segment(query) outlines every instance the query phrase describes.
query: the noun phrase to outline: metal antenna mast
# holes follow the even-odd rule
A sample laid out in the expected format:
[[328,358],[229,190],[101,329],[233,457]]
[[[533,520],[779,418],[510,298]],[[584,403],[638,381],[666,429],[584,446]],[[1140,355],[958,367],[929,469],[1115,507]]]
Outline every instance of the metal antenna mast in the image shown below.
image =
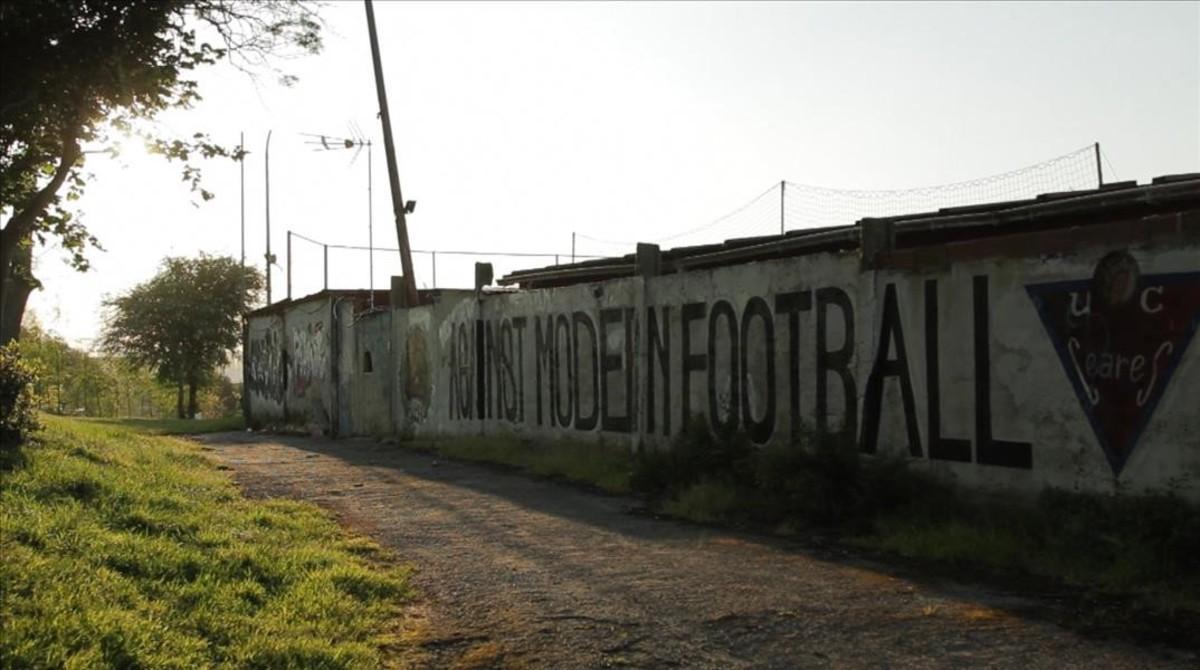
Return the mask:
[[265,208],[266,230],[266,249],[265,258],[267,305],[271,304],[272,293],[271,274],[271,265],[275,260],[271,252],[270,241],[271,243],[270,226],[270,187],[269,154],[271,136],[273,131],[269,130],[266,142],[264,155],[265,175]]
[[314,147],[314,151],[330,151],[356,149],[355,154],[351,161],[355,160],[365,146],[367,153],[367,193],[369,272],[369,308],[374,309],[373,266],[373,186],[372,149],[373,143],[368,139],[363,138],[356,124],[352,124],[351,129],[354,138],[340,138],[324,135],[305,133],[310,139],[305,142]]

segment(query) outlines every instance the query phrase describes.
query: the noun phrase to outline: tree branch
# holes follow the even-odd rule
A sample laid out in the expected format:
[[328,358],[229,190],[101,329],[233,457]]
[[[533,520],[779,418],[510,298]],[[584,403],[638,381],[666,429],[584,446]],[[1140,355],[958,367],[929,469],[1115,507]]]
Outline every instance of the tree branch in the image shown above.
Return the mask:
[[82,154],[77,140],[77,130],[71,129],[63,138],[60,160],[52,179],[31,198],[24,207],[14,213],[5,226],[0,237],[0,272],[7,276],[9,269],[9,261],[16,246],[32,232],[38,217],[42,215],[66,180]]

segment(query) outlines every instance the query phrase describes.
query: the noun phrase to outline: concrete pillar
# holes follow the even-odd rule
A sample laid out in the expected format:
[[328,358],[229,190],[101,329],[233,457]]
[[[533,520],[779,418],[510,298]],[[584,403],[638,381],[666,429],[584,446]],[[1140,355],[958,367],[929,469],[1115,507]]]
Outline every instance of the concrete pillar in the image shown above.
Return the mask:
[[894,223],[891,219],[869,218],[864,218],[857,223],[860,230],[860,247],[862,267],[868,269],[876,267],[877,257],[880,253],[894,249],[895,243]]
[[636,269],[639,276],[646,278],[657,276],[662,273],[661,251],[659,246],[655,244],[645,243],[638,243],[636,254]]
[[475,262],[475,279],[474,283],[476,292],[482,289],[483,287],[491,285],[494,277],[492,264],[484,262]]
[[390,301],[393,308],[402,307],[407,307],[406,291],[403,276],[390,276]]

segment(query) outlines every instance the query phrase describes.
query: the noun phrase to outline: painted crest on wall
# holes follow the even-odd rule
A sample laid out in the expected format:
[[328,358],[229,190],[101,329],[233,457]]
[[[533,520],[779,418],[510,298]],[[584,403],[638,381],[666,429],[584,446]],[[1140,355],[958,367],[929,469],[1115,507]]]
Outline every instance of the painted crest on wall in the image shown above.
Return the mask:
[[1112,252],[1099,261],[1092,279],[1026,285],[1026,290],[1034,304],[1078,398],[1115,475],[1120,474],[1160,401],[1200,322],[1200,272],[1141,275],[1135,259],[1126,252]]

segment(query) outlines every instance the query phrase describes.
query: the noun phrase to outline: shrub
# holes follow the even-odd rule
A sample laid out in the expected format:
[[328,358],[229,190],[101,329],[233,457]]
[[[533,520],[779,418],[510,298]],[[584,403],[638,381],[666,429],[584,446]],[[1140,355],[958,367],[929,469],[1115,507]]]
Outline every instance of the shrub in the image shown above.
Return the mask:
[[15,341],[0,348],[0,448],[15,448],[33,431],[38,428],[33,393],[33,387],[36,377],[34,367],[21,358]]
[[675,436],[668,450],[643,450],[638,454],[631,479],[631,486],[635,491],[655,495],[682,491],[704,479],[719,480],[737,486],[752,486],[754,481],[756,449],[744,434],[730,431],[715,434],[710,430],[707,419],[703,416],[693,415],[688,419],[680,433]]
[[1110,573],[1109,577],[1115,580],[1143,581],[1164,575],[1200,575],[1200,508],[1170,493],[1150,492],[1134,496],[1089,494],[1050,489],[1040,495],[1037,503],[1038,535],[1051,556],[1087,556],[1094,566]]
[[663,511],[671,515],[706,523],[728,521],[731,514],[741,511],[745,501],[743,495],[730,483],[717,479],[705,478],[680,491],[670,500],[664,504]]
[[834,436],[805,433],[800,441],[792,444],[766,447],[759,452],[757,459],[757,482],[761,504],[760,514],[765,522],[803,522],[860,529],[869,525],[879,514],[902,509],[932,516],[949,507],[946,503],[954,497],[949,487],[928,475],[910,470],[908,461],[899,457],[863,456],[853,442]]
[[741,520],[763,525],[819,525],[854,530],[866,530],[881,513],[906,510],[930,519],[953,507],[951,489],[927,475],[909,470],[906,459],[863,456],[853,440],[806,431],[792,444],[755,447],[743,433],[712,433],[704,417],[692,417],[667,450],[644,450],[637,457],[631,483],[633,490],[667,499],[664,510],[699,520]]

